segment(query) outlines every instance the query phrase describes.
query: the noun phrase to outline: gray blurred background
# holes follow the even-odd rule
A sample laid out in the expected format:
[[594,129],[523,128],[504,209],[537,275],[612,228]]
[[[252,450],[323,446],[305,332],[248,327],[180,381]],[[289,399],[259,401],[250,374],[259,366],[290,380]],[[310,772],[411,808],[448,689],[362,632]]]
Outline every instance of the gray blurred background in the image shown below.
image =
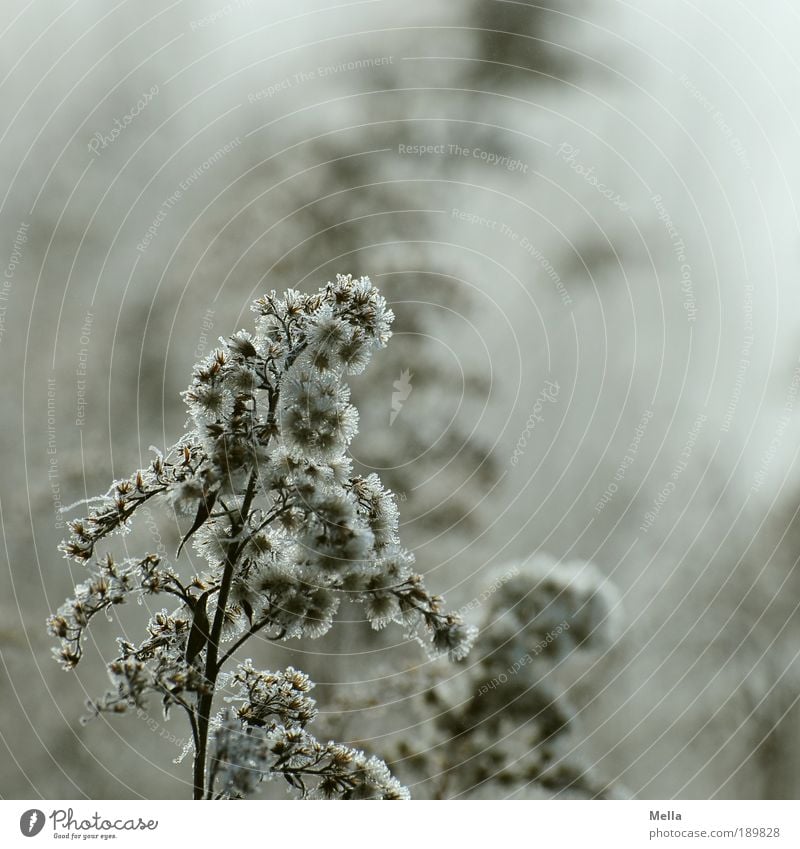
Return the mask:
[[[558,671],[576,713],[575,753],[626,794],[642,797],[796,797],[800,794],[800,636],[796,468],[800,379],[798,332],[799,12],[789,1],[691,3],[470,0],[454,3],[229,1],[6,3],[0,9],[0,68],[4,113],[0,128],[0,353],[3,362],[0,620],[0,795],[12,798],[186,797],[189,764],[174,765],[187,729],[153,716],[79,725],[84,700],[107,686],[100,657],[111,658],[119,622],[100,627],[86,664],[69,676],[52,661],[44,621],[83,576],[55,551],[64,531],[59,507],[100,492],[179,436],[186,416],[179,398],[194,361],[251,318],[249,302],[268,289],[317,288],[338,272],[370,275],[397,312],[396,336],[353,387],[362,422],[353,454],[399,493],[403,537],[433,587],[455,608],[475,599],[487,570],[536,552],[594,561],[619,594],[617,640],[607,652]],[[341,686],[420,662],[396,634],[369,647],[363,627],[352,622],[319,643],[264,654],[270,664],[298,663],[314,677],[321,709]],[[117,545],[174,552],[180,531],[155,509],[138,533]],[[390,423],[395,382],[408,370],[410,391]],[[137,639],[143,611],[130,610],[121,621]],[[384,714],[385,734],[404,723]]]

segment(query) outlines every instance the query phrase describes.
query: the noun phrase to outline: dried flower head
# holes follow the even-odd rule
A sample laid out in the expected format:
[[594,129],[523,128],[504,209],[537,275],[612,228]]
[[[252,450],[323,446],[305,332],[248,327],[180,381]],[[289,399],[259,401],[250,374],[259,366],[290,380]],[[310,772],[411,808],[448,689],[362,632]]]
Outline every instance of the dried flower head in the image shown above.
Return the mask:
[[[403,798],[406,794],[380,761],[344,747],[318,743],[305,728],[315,715],[308,679],[295,670],[257,672],[248,664],[240,665],[228,683],[238,685],[238,710],[211,715],[222,667],[246,640],[258,633],[278,642],[297,637],[320,638],[333,626],[342,595],[362,604],[374,629],[396,621],[435,654],[464,659],[477,633],[427,592],[421,577],[413,572],[413,556],[399,545],[397,504],[376,475],[354,476],[348,450],[359,420],[344,377],[364,370],[374,350],[387,345],[393,314],[369,279],[341,275],[312,295],[290,290],[281,298],[273,292],[255,301],[256,332],[238,331],[194,367],[190,387],[182,394],[189,411],[188,430],[165,455],[157,453],[150,466],[113,485],[84,519],[70,523],[71,536],[60,546],[66,557],[91,567],[91,576],[48,622],[51,633],[60,639],[59,659],[69,669],[80,661],[84,631],[94,615],[142,594],[170,594],[176,609],[155,614],[148,627],[148,637],[138,646],[122,641],[120,657],[109,666],[114,689],[91,708],[121,712],[129,706],[141,707],[150,693],[159,696],[165,712],[178,705],[191,723],[195,752],[194,797],[249,796],[259,781],[280,775],[300,794],[345,798]],[[136,509],[159,496],[193,519],[180,548],[189,541],[208,565],[203,573],[184,581],[152,555],[119,565],[96,549],[111,535],[126,531]],[[212,739],[212,769],[207,769],[209,735]]]

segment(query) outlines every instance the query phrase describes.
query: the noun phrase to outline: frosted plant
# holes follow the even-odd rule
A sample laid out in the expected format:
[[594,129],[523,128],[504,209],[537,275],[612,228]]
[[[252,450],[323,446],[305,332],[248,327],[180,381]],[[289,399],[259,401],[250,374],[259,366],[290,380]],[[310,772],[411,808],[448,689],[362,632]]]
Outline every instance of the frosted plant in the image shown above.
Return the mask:
[[[80,662],[86,629],[93,617],[133,597],[169,596],[174,609],[163,609],[150,619],[145,640],[138,645],[119,638],[119,656],[108,666],[114,689],[90,706],[96,712],[143,708],[148,697],[159,697],[166,717],[174,707],[185,711],[191,726],[194,755],[193,783],[195,799],[249,796],[263,780],[280,776],[303,797],[403,799],[407,794],[381,761],[345,746],[317,741],[307,728],[317,714],[309,679],[300,671],[259,672],[246,660],[228,672],[222,670],[245,642],[258,633],[274,641],[323,636],[332,626],[342,594],[361,604],[375,630],[395,621],[432,652],[458,660],[466,656],[476,633],[457,616],[443,611],[441,598],[430,595],[413,569],[413,555],[399,546],[397,504],[376,475],[354,476],[347,448],[357,429],[357,411],[349,402],[344,376],[364,370],[374,349],[387,345],[393,314],[368,278],[341,276],[312,295],[289,290],[282,299],[273,292],[255,302],[256,332],[238,331],[196,366],[184,398],[190,414],[187,433],[164,455],[157,453],[149,467],[113,484],[85,519],[70,521],[71,536],[61,546],[66,557],[89,567],[91,575],[49,621],[50,632],[62,640],[56,655],[68,670]],[[125,533],[136,510],[154,498],[166,499],[193,519],[178,551],[189,541],[206,562],[207,570],[186,580],[152,554],[119,562],[97,546],[113,533]],[[215,697],[221,691],[228,705],[214,713]]]

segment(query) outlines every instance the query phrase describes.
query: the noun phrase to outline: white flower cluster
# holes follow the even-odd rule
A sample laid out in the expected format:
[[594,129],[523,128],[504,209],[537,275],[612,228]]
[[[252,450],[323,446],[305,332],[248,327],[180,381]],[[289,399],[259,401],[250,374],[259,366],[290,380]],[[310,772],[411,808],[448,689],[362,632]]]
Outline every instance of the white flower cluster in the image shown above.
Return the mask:
[[299,725],[287,727],[279,725],[264,731],[243,725],[228,711],[223,714],[215,731],[211,767],[211,782],[219,789],[216,798],[246,798],[253,795],[261,782],[280,776],[305,799],[358,799],[401,800],[409,798],[409,792],[390,773],[385,763],[377,757],[368,757],[362,751],[331,742],[321,743]]
[[305,798],[376,799],[408,799],[408,792],[390,773],[384,762],[355,749],[331,742],[322,744],[306,730],[306,725],[316,717],[315,703],[307,694],[313,685],[305,674],[290,667],[282,673],[260,673],[246,660],[225,683],[238,686],[237,693],[226,700],[239,704],[235,712],[228,708],[216,718],[211,759],[211,786],[215,786],[220,798],[244,798],[253,794],[260,782],[280,776]]
[[[181,705],[191,720],[197,758],[204,760],[216,682],[223,665],[245,640],[260,632],[273,640],[322,636],[332,627],[342,595],[362,604],[375,630],[395,621],[434,654],[446,654],[455,661],[465,657],[477,634],[456,615],[444,612],[442,599],[429,593],[413,569],[414,557],[399,546],[397,503],[376,475],[354,476],[348,450],[359,420],[344,377],[364,370],[373,351],[387,344],[393,314],[368,278],[341,276],[312,295],[289,290],[281,299],[273,292],[255,302],[256,333],[237,332],[196,366],[184,398],[190,412],[189,430],[165,456],[158,454],[150,467],[114,484],[86,519],[70,522],[71,536],[61,547],[66,556],[84,564],[99,562],[95,575],[50,621],[50,630],[62,640],[61,659],[69,668],[79,661],[82,632],[93,614],[143,592],[167,592],[181,601],[178,611],[158,614],[150,623],[150,637],[137,647],[122,641],[122,654],[110,668],[115,690],[92,707],[120,712],[128,705],[141,706],[146,692],[157,692],[166,707]],[[98,543],[115,533],[125,531],[134,512],[152,497],[166,495],[176,510],[194,518],[180,547],[190,539],[209,567],[184,585],[175,573],[158,570],[155,556],[119,572],[94,551]],[[389,780],[380,780],[374,764],[353,753],[345,771],[322,795],[358,795],[357,787],[381,788],[382,795],[402,795]],[[308,706],[297,693],[299,715],[269,728],[272,741],[281,727],[290,736],[302,728],[296,759],[307,742],[320,765],[333,757],[324,746],[318,752],[304,728]],[[276,771],[255,713],[240,713],[241,736],[256,739],[271,773]],[[298,672],[254,673],[265,687],[297,680]],[[228,729],[219,759],[234,769],[231,753],[240,751]],[[209,795],[210,789],[200,768],[195,772],[195,794]],[[250,711],[268,710],[264,695],[251,694]]]
[[[234,576],[232,596],[241,607],[240,629],[255,622],[281,637],[321,637],[331,626],[339,605],[338,591],[363,604],[375,629],[395,620],[415,635],[418,628],[428,629],[430,648],[461,659],[476,635],[456,618],[442,614],[440,598],[430,597],[413,571],[413,556],[398,546],[398,512],[393,495],[384,489],[377,475],[353,476],[348,447],[356,431],[357,415],[342,377],[364,370],[373,349],[387,344],[392,313],[367,277],[356,281],[342,276],[315,295],[304,295],[291,290],[280,300],[272,293],[253,305],[259,317],[255,336],[240,331],[198,367],[186,398],[195,423],[195,437],[210,461],[199,468],[196,476],[177,487],[178,503],[194,510],[229,493],[240,499],[249,474],[256,469],[260,486],[243,532],[241,567]],[[222,559],[231,541],[226,515],[219,521],[206,521],[195,536],[195,547],[214,565]]]

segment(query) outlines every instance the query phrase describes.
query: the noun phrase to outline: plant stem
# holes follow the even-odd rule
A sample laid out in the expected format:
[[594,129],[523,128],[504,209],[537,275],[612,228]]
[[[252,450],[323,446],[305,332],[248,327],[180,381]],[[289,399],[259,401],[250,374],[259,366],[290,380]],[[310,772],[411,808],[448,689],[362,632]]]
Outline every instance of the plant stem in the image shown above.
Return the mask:
[[[268,617],[258,622],[253,624],[243,636],[235,642],[233,646],[222,657],[219,662],[220,669],[225,663],[238,649],[241,645],[265,627],[271,621]],[[276,637],[268,638],[275,640],[282,639],[286,629],[282,629]]]
[[193,769],[193,794],[195,800],[202,800],[206,793],[205,779],[209,725],[217,677],[221,666],[217,661],[219,645],[231,585],[235,566],[240,556],[243,543],[237,540],[245,522],[255,494],[257,476],[254,470],[250,476],[246,492],[238,518],[232,522],[230,532],[232,540],[227,549],[222,578],[218,595],[216,611],[206,651],[205,677],[207,690],[198,696],[197,717],[197,741]]

